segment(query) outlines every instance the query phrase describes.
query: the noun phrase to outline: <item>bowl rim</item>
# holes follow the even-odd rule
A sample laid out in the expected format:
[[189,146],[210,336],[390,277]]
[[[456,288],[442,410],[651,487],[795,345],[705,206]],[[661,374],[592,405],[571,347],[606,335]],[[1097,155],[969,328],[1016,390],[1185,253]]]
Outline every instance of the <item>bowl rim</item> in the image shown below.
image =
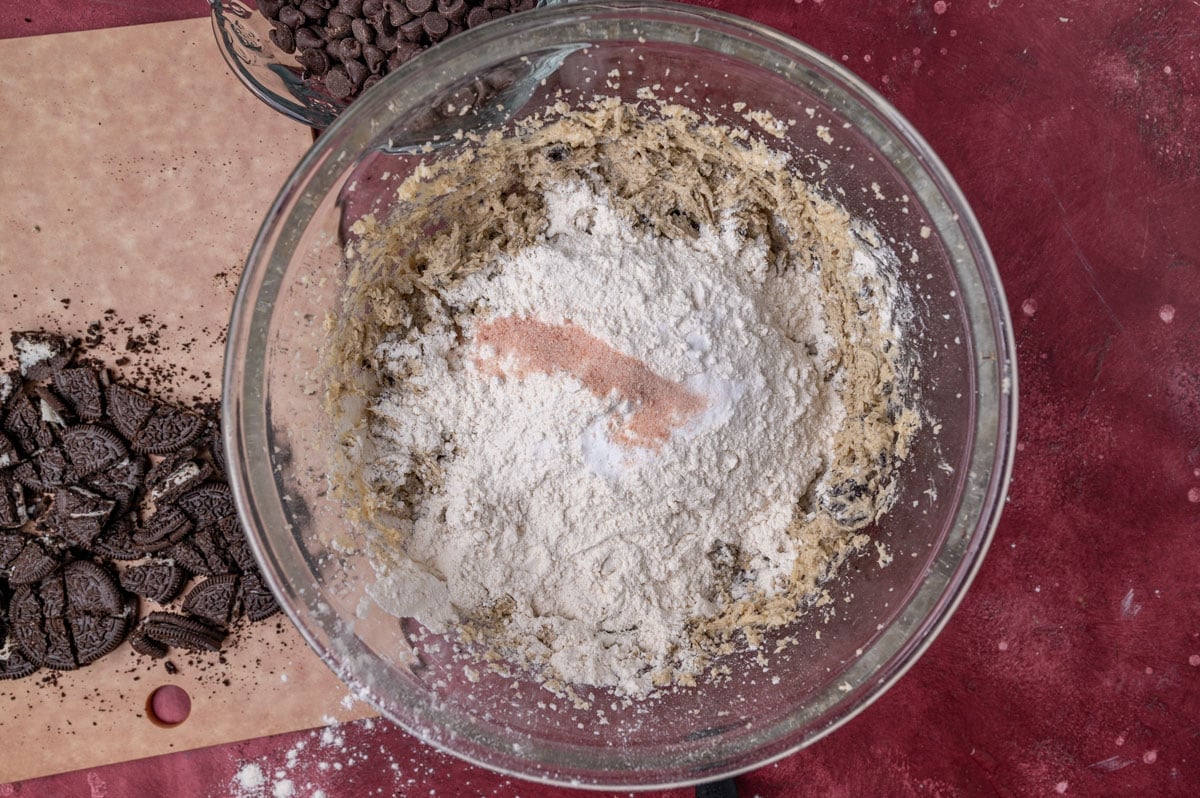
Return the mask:
[[[278,597],[286,593],[272,565],[271,553],[259,544],[264,525],[250,496],[245,433],[263,427],[263,419],[245,415],[262,409],[255,404],[255,388],[239,370],[255,331],[265,336],[271,310],[262,306],[258,292],[264,273],[279,264],[272,249],[308,178],[328,160],[333,142],[346,138],[360,144],[363,136],[351,137],[349,132],[365,126],[380,112],[390,84],[398,86],[422,73],[435,73],[466,53],[502,40],[516,40],[526,28],[557,25],[591,16],[649,14],[677,25],[703,25],[721,35],[786,55],[796,63],[819,68],[880,123],[915,162],[931,186],[917,198],[935,197],[951,212],[978,278],[986,320],[966,314],[970,331],[988,332],[994,352],[976,350],[971,366],[977,399],[982,381],[995,395],[995,425],[990,446],[977,434],[968,455],[987,470],[979,478],[983,498],[981,506],[968,510],[962,501],[954,513],[954,528],[964,512],[974,518],[965,549],[938,587],[933,602],[896,648],[846,695],[855,701],[837,701],[819,715],[821,722],[780,748],[761,755],[755,753],[783,739],[777,736],[739,753],[751,761],[704,771],[701,765],[689,766],[694,775],[657,781],[648,770],[626,770],[636,781],[581,781],[538,769],[539,761],[508,756],[516,762],[502,763],[482,756],[479,746],[465,750],[457,733],[432,737],[427,727],[384,710],[366,690],[366,696],[390,719],[426,743],[485,768],[519,778],[560,786],[602,789],[663,789],[686,786],[745,773],[776,761],[814,743],[846,724],[878,699],[912,667],[946,625],[979,570],[996,528],[1009,485],[1015,452],[1018,403],[1015,345],[1010,315],[997,268],[977,219],[946,167],[912,125],[880,94],[838,62],[796,39],[759,23],[726,12],[658,0],[590,0],[525,12],[465,32],[419,56],[392,73],[339,116],[293,170],[270,209],[250,251],[232,310],[225,360],[222,417],[225,450],[237,456],[228,473],[235,500],[266,580]],[[326,664],[353,687],[362,688],[338,668],[338,656],[289,602],[280,600],[294,624]],[[979,364],[989,356],[994,359],[989,368]]]

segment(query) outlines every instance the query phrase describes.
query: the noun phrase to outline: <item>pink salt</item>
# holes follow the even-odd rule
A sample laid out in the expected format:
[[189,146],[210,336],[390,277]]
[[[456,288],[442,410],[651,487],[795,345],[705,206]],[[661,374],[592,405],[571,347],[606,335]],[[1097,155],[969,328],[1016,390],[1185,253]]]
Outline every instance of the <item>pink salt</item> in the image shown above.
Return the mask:
[[639,359],[623,353],[570,322],[560,325],[549,324],[533,318],[508,316],[482,324],[475,334],[476,345],[490,347],[495,351],[495,363],[489,364],[481,359],[476,361],[480,369],[495,374],[504,373],[500,363],[510,360],[518,378],[534,373],[571,375],[597,397],[606,397],[614,393],[634,407],[630,416],[620,424],[614,423],[612,440],[625,448],[639,447],[657,449],[670,438],[671,434],[705,409],[707,402],[704,396],[691,391],[681,384],[658,375]]

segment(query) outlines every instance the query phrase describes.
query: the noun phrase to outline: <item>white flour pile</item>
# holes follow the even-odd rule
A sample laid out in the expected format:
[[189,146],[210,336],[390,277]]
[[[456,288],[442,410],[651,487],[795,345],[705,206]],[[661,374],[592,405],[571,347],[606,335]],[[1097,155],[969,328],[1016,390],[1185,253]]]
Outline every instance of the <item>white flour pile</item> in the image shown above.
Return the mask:
[[[455,611],[512,600],[511,634],[552,641],[543,653],[558,672],[571,681],[645,692],[651,668],[664,666],[670,653],[686,644],[686,620],[713,613],[719,584],[709,555],[720,541],[740,546],[760,591],[784,590],[796,553],[787,532],[797,499],[816,475],[845,414],[838,399],[820,379],[805,345],[820,347],[825,322],[812,276],[799,272],[771,279],[763,242],[745,241],[730,227],[703,230],[693,242],[637,234],[602,198],[580,182],[547,194],[549,225],[542,242],[473,275],[445,298],[453,304],[488,308],[478,320],[535,319],[547,326],[573,325],[695,397],[702,406],[665,431],[669,437],[622,444],[620,430],[636,411],[622,390],[591,391],[578,376],[558,369],[526,369],[488,344],[458,345],[459,332],[446,325],[382,349],[393,373],[403,374],[411,361],[423,364],[407,390],[388,392],[375,407],[382,419],[379,468],[393,484],[403,484],[416,457],[445,456],[441,485],[416,508],[407,551],[414,566],[396,570],[373,587],[372,594],[386,610],[442,632],[457,619]],[[607,364],[596,354],[590,360],[601,371]]]
[[665,106],[654,120],[612,100],[500,140],[403,181],[399,194],[415,208],[382,224],[368,216],[356,224],[347,307],[330,325],[334,374],[328,397],[347,471],[333,485],[370,532],[365,544],[379,577],[369,593],[388,613],[417,620],[434,633],[457,631],[556,683],[609,687],[637,697],[667,683],[688,684],[717,655],[788,622],[819,598],[819,584],[868,539],[858,532],[888,508],[894,464],[902,460],[912,424],[902,395],[891,283],[872,248],[859,242],[844,211],[813,198],[773,152]]

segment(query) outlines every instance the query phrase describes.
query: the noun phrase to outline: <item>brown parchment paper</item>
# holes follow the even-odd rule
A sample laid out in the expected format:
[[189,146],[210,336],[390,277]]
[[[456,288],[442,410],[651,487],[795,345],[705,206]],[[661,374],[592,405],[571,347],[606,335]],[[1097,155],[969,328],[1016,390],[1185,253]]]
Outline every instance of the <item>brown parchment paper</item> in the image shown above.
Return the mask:
[[[271,111],[240,86],[224,65],[206,19],[0,41],[0,351],[8,357],[8,331],[36,326],[79,336],[98,321],[104,340],[97,351],[129,378],[159,393],[183,399],[219,398],[224,334],[242,263],[270,201],[311,141],[310,131]],[[126,645],[84,670],[58,674],[44,670],[24,680],[0,682],[0,783],[313,726],[371,714],[363,704],[350,704],[346,690],[281,615],[245,630],[222,657],[173,651],[169,658],[179,672],[133,653]],[[192,698],[192,716],[176,728],[160,728],[147,719],[146,702],[153,689],[168,682],[184,687]]]

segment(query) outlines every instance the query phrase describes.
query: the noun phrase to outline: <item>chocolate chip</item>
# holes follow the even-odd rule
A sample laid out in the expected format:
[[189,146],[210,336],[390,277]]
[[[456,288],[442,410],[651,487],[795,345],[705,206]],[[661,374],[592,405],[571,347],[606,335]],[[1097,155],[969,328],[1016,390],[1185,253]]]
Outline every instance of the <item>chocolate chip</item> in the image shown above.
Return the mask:
[[350,16],[355,17],[363,14],[364,4],[363,0],[339,0],[337,6],[337,10]]
[[364,92],[378,83],[382,80],[382,76],[378,74],[374,74],[367,77],[360,88],[360,92]]
[[241,583],[241,600],[243,609],[246,616],[252,622],[261,621],[281,611],[280,607],[275,598],[263,581],[260,575],[254,571],[243,576]]
[[358,17],[351,22],[351,31],[354,38],[364,46],[371,45],[374,40],[375,30],[367,20]]
[[116,432],[106,426],[99,424],[78,424],[65,429],[60,434],[63,450],[78,477],[84,478],[108,469],[129,457],[129,452],[124,442]]
[[[380,70],[386,62],[387,58],[386,54],[382,50],[372,45],[368,44],[363,46],[362,52],[363,59],[369,71],[373,75],[377,76]],[[364,84],[364,89],[367,88]]]
[[388,63],[388,70],[393,70],[410,60],[421,52],[422,48],[410,42],[399,42],[394,52],[389,56]]
[[369,74],[369,69],[364,63],[358,60],[347,60],[343,65],[351,82],[357,87],[362,85],[363,82]]
[[329,57],[325,50],[320,48],[315,48],[302,51],[298,58],[299,63],[305,68],[307,74],[314,77],[320,77],[324,75],[329,71],[331,62]]
[[516,75],[510,70],[506,68],[500,67],[488,71],[484,76],[484,80],[490,88],[496,91],[500,91],[510,87],[516,82]]
[[387,19],[395,29],[417,17],[399,0],[387,0],[385,7],[387,10]]
[[344,63],[359,58],[361,54],[362,45],[356,40],[352,38],[345,38],[332,43],[327,48],[331,55]]
[[179,593],[186,580],[186,574],[184,570],[172,563],[159,561],[129,567],[120,574],[119,580],[122,587],[127,591],[143,598],[163,604],[173,600]]
[[363,0],[361,7],[361,12],[363,16],[369,19],[374,20],[385,13],[385,5],[384,0]]
[[461,24],[465,21],[468,11],[467,3],[463,0],[438,0],[436,9],[452,23]]
[[295,36],[295,44],[297,49],[301,51],[324,47],[326,43],[326,39],[316,30],[311,27],[302,27],[297,30]]
[[296,48],[295,35],[290,27],[283,25],[279,25],[269,30],[268,37],[274,46],[280,51],[285,54],[291,54],[295,52]]
[[209,577],[192,588],[185,598],[182,607],[184,612],[202,619],[217,627],[224,628],[228,627],[234,619],[240,596],[240,577],[234,573]]
[[417,16],[421,16],[430,11],[433,6],[433,0],[405,0],[405,6],[411,13]]
[[307,23],[307,18],[303,12],[299,9],[289,5],[282,8],[279,13],[278,20],[282,24],[293,31]]
[[287,5],[287,0],[258,0],[257,5],[260,12],[269,19],[276,19],[284,6]]
[[420,17],[415,17],[399,27],[399,35],[405,40],[411,42],[417,42],[421,40],[425,33],[424,25]]
[[389,53],[395,50],[400,39],[396,35],[392,34],[377,33],[375,41],[375,46],[384,52]]
[[163,455],[178,451],[198,439],[203,433],[207,425],[203,416],[166,405],[158,405],[139,431],[131,440],[131,448],[138,453]]
[[143,622],[144,633],[153,640],[166,645],[180,647],[196,651],[218,651],[226,633],[198,619],[167,612],[151,612]]
[[93,369],[84,367],[65,368],[54,375],[53,382],[55,389],[71,406],[78,417],[85,421],[99,421],[103,416],[103,402],[100,375]]
[[352,17],[341,12],[334,11],[328,15],[325,25],[325,32],[326,38],[331,40],[335,39],[344,38],[352,35]]
[[492,21],[508,16],[510,12],[507,10],[502,8],[500,9],[495,9],[490,11]]
[[449,30],[449,21],[442,15],[436,12],[430,11],[422,16],[422,25],[427,36],[433,41],[437,41],[445,37]]
[[536,0],[515,0],[510,6],[510,10],[515,13],[531,10],[536,7]]
[[470,10],[467,15],[466,22],[468,28],[473,28],[483,24],[491,20],[491,13],[486,9],[482,7],[475,7]]
[[322,20],[326,15],[328,10],[315,0],[305,0],[300,4],[299,9],[305,17],[311,20]]
[[345,99],[351,96],[354,92],[355,87],[348,75],[345,69],[339,66],[330,69],[324,78],[324,83],[330,95],[337,99]]

